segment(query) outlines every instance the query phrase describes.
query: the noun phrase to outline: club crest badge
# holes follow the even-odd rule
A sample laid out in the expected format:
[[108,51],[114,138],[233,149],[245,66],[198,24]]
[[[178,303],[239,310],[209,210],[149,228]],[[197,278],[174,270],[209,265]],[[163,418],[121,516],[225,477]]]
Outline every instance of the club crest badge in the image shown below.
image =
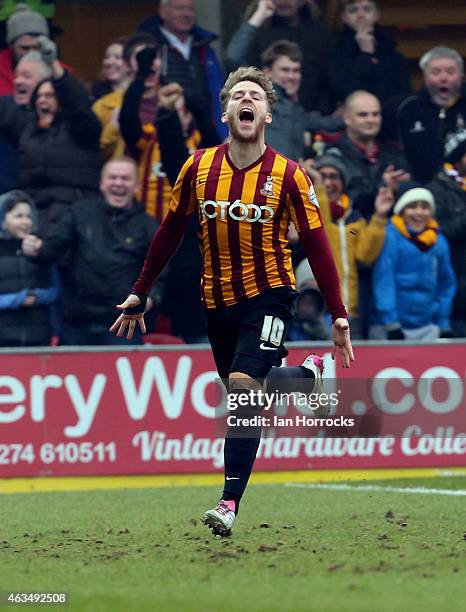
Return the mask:
[[260,192],[260,194],[266,197],[273,197],[274,195],[274,190],[273,177],[270,175],[268,175],[266,180]]
[[417,133],[424,132],[426,129],[423,124],[422,121],[416,120],[413,126],[413,127],[410,128],[410,133]]

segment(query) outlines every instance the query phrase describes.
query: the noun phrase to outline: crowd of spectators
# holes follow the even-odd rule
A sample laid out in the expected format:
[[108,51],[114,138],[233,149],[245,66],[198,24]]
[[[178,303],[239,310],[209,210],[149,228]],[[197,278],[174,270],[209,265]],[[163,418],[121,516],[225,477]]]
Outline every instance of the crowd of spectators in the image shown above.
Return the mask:
[[[253,0],[220,60],[211,46],[217,35],[197,25],[193,0],[160,0],[159,15],[149,15],[135,30],[109,42],[94,81],[86,85],[70,66],[63,64],[46,19],[25,4],[18,4],[6,23],[6,47],[0,54],[0,346],[141,343],[144,338],[122,339],[106,333],[115,316],[115,307],[130,290],[155,229],[165,216],[172,186],[184,161],[195,149],[220,144],[226,137],[218,95],[227,73],[242,65],[260,66],[272,81],[278,98],[266,136],[266,144],[302,164],[313,181],[340,278],[343,299],[351,319],[352,337],[394,340],[466,336],[466,94],[463,58],[448,45],[428,49],[419,60],[424,82],[421,91],[413,91],[406,60],[380,22],[381,8],[377,0],[341,0],[340,31],[332,32],[320,22],[317,4],[312,0]],[[199,290],[202,262],[197,244],[198,220],[193,218],[180,248],[148,300],[148,329],[170,333],[191,344],[207,340]],[[299,295],[290,340],[324,340],[330,335],[325,306],[292,225],[288,233]]]

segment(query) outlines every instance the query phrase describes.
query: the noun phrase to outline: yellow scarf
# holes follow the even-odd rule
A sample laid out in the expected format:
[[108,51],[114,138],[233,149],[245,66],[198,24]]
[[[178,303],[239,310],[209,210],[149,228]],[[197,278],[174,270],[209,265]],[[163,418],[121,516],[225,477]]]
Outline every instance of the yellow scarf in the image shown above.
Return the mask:
[[426,251],[436,244],[438,237],[438,223],[432,218],[429,219],[426,224],[426,228],[418,234],[411,233],[407,228],[403,218],[399,215],[393,215],[391,219],[392,223],[403,236],[410,240],[422,251]]
[[466,176],[462,176],[456,169],[453,164],[445,163],[444,166],[444,172],[451,178],[459,185],[461,189],[466,191]]

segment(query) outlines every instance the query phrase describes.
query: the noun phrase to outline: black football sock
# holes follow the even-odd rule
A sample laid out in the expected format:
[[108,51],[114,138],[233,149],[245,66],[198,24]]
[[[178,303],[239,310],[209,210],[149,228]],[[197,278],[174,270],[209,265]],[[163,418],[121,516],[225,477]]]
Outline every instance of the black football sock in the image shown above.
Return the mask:
[[[260,441],[261,435],[261,426],[237,425],[229,425],[226,435],[224,449],[225,479],[222,499],[235,501],[235,513],[238,513],[239,504],[242,496],[245,490],[253,467]],[[251,418],[259,414],[257,407],[243,407],[229,413],[239,418]]]

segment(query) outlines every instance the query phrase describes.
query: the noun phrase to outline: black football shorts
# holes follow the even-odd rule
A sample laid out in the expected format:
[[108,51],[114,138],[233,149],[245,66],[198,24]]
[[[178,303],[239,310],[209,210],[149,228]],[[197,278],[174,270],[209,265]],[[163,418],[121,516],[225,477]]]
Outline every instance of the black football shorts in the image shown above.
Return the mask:
[[234,305],[221,308],[206,310],[207,332],[220,378],[227,379],[231,372],[241,372],[258,380],[266,377],[272,366],[279,366],[287,353],[284,346],[290,322],[294,313],[294,304],[298,293],[290,287],[279,287],[267,290],[252,298],[246,298]]

